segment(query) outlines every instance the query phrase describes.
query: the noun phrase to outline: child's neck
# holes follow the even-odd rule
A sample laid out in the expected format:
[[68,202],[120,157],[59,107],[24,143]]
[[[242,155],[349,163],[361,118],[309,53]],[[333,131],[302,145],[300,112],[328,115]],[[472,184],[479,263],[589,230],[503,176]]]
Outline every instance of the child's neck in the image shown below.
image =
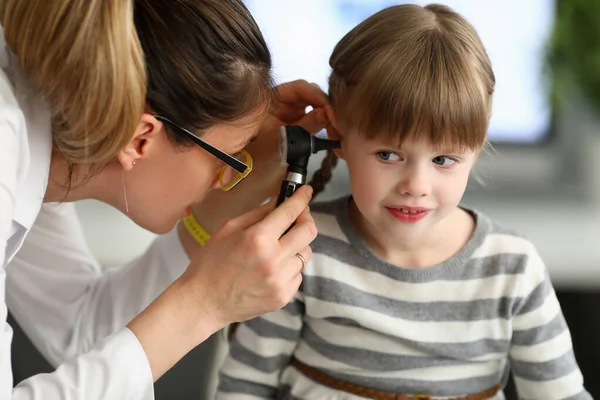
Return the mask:
[[429,230],[427,234],[417,238],[403,239],[396,236],[387,234],[373,227],[362,215],[352,201],[349,209],[352,222],[368,245],[379,257],[392,264],[410,268],[422,268],[434,266],[446,261],[457,254],[466,244],[474,233],[475,223],[473,217],[465,211],[458,207],[449,215]]

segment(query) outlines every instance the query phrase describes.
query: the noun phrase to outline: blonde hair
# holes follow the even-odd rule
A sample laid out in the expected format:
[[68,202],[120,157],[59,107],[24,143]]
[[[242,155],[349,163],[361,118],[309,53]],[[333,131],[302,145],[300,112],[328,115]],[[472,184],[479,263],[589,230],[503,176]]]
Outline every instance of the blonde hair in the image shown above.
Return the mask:
[[5,39],[35,89],[48,103],[51,111],[53,127],[53,140],[55,148],[64,155],[69,164],[106,162],[129,142],[144,110],[146,94],[146,77],[143,53],[137,36],[133,18],[134,0],[56,0],[31,2],[19,0],[1,0],[0,5],[0,22],[3,26]]
[[[487,53],[475,29],[460,15],[446,6],[434,4],[423,7],[411,3],[387,8],[371,16],[348,33],[336,46],[330,58],[331,73],[329,81],[329,93],[333,107],[342,126],[349,127],[369,139],[379,139],[400,147],[408,137],[423,138],[434,146],[451,145],[464,149],[479,150],[486,144],[489,121],[491,115],[495,78]],[[335,156],[330,152],[311,183],[317,192],[323,189],[325,183],[331,176],[331,169],[335,164]]]

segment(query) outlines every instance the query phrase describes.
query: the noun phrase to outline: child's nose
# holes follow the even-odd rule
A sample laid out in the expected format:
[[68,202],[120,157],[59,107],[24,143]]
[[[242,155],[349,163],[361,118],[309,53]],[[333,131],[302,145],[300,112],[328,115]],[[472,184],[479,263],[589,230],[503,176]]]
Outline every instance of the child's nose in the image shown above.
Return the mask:
[[398,191],[402,194],[407,196],[416,197],[425,197],[430,195],[431,191],[431,184],[425,172],[414,169],[414,170],[409,172],[398,184]]

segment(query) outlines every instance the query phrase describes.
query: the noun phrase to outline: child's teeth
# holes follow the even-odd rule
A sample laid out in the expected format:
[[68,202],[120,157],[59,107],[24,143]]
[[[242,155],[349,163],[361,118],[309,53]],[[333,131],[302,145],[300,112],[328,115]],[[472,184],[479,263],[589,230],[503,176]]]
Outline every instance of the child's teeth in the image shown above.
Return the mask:
[[418,212],[415,210],[411,210],[401,209],[401,212],[406,213],[416,214]]

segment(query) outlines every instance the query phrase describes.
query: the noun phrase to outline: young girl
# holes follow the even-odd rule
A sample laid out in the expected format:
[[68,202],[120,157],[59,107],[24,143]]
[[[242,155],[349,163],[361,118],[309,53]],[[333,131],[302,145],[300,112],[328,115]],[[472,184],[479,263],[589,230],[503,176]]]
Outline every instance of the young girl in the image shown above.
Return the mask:
[[[304,271],[303,284],[294,301],[283,309],[239,325],[232,340],[230,352],[220,372],[219,399],[428,399],[504,399],[502,389],[511,370],[520,396],[525,399],[592,399],[583,387],[582,376],[574,358],[570,334],[542,260],[530,242],[500,227],[481,213],[459,206],[473,165],[486,144],[495,80],[488,56],[474,28],[458,14],[444,6],[399,5],[378,12],[353,29],[338,43],[331,57],[330,96],[335,113],[328,136],[342,140],[342,148],[335,153],[348,164],[352,196],[311,207],[320,234],[312,246],[314,256]],[[330,153],[313,181],[317,193],[330,176],[336,157]]]

